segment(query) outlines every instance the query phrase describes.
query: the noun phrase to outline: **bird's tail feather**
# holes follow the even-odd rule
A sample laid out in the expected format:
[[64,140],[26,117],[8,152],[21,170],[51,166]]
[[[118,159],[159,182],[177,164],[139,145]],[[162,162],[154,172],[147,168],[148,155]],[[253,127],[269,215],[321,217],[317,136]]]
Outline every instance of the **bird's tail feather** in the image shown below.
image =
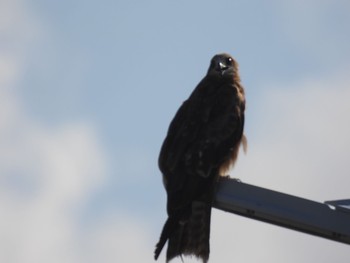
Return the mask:
[[[175,226],[172,232],[169,236],[168,246],[166,260],[167,262],[177,256],[188,255],[192,255],[198,258],[202,259],[203,263],[207,263],[209,256],[209,244],[210,228],[211,208],[211,204],[207,202],[195,201],[192,204],[192,211],[191,215],[189,219],[185,221],[180,221],[176,222]],[[162,240],[162,235],[159,244],[165,244],[166,240]],[[157,245],[156,253],[160,246]],[[164,229],[168,226],[165,225],[163,229]],[[169,222],[167,220],[166,224]]]
[[165,244],[169,238],[174,229],[178,223],[176,219],[172,217],[168,217],[168,218],[163,227],[161,235],[159,241],[156,246],[155,253],[154,251],[154,256],[155,260],[157,260]]

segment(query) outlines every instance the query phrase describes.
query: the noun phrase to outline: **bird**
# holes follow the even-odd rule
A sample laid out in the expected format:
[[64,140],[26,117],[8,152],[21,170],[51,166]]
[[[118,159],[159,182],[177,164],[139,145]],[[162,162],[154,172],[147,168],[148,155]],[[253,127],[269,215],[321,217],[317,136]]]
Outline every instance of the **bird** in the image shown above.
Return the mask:
[[212,57],[207,73],[190,95],[181,105],[170,124],[158,158],[158,165],[163,177],[163,182],[167,195],[167,212],[168,216],[153,254],[156,261],[167,241],[166,263],[178,256],[194,256],[204,263],[208,262],[210,250],[209,240],[210,236],[210,229],[211,209],[215,192],[215,186],[220,176],[226,176],[228,171],[236,161],[240,146],[246,149],[247,142],[244,132],[245,93],[238,72],[238,64],[231,55],[223,52]]

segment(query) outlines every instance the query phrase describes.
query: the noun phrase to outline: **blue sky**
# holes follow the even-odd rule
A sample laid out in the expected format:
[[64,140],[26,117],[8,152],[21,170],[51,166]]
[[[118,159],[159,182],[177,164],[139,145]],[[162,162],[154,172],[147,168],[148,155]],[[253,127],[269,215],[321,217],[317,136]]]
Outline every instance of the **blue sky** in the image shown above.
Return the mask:
[[[349,198],[350,117],[350,48],[350,4],[346,1],[214,1],[46,1],[2,0],[0,4],[0,189],[0,262],[153,262],[153,249],[165,219],[165,195],[157,165],[157,157],[168,126],[177,109],[205,74],[212,56],[220,52],[227,52],[233,55],[240,65],[240,73],[247,97],[246,127],[245,132],[248,138],[248,154],[242,154],[231,175],[249,183],[320,201]],[[214,210],[212,219],[211,262],[231,261],[258,262],[347,262],[350,254],[347,246]]]

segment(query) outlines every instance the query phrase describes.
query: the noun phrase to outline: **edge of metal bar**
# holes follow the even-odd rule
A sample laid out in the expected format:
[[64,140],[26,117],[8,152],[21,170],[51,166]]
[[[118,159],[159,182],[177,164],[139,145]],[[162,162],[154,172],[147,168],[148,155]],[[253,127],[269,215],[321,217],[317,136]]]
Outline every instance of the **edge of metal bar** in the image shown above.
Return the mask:
[[221,178],[217,185],[217,191],[214,200],[213,207],[232,213],[295,230],[347,244],[350,244],[350,213],[345,212],[341,209],[328,203],[321,203],[291,195],[259,187],[241,182],[235,179],[227,178]]

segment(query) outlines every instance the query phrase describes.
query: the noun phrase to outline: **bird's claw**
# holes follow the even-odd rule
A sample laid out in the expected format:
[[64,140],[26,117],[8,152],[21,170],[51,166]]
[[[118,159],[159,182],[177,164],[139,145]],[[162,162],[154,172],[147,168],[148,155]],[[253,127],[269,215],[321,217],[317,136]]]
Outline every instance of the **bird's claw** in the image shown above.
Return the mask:
[[228,175],[224,175],[220,177],[224,180],[233,180],[239,183],[243,182],[238,178],[233,178]]
[[243,182],[238,178],[230,178],[232,179],[239,183]]

